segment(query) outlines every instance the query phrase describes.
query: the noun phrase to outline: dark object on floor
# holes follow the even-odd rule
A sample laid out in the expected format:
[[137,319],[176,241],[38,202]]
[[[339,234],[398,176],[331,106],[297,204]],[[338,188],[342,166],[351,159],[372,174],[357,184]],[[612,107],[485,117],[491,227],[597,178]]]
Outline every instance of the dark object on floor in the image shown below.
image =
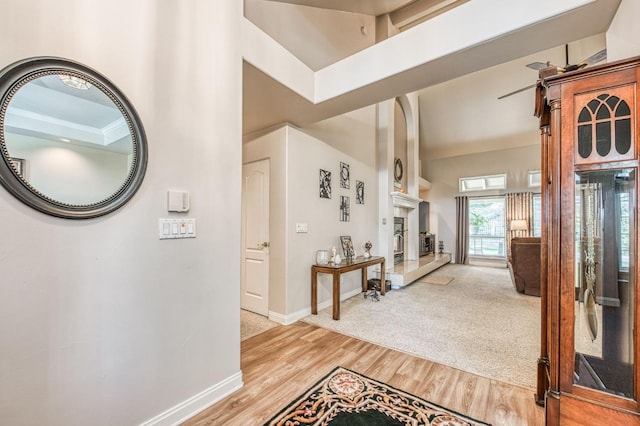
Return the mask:
[[342,367],[337,367],[268,421],[265,426],[285,424],[326,425],[394,425],[417,424],[421,425],[450,424],[475,426],[487,424],[437,405],[415,396]]
[[[381,289],[380,285],[381,279],[369,279],[367,282],[367,291],[363,293],[366,300],[370,296],[372,301],[379,301],[379,292]],[[390,291],[391,287],[391,283],[390,279],[385,281],[386,287],[385,291]]]
[[540,255],[540,237],[516,237],[511,240],[511,254],[509,258],[508,265],[512,280],[517,291],[529,295],[536,296],[540,296],[540,270],[541,266]]
[[366,300],[369,296],[370,297],[372,301],[378,301],[380,300],[379,297],[378,289],[376,288],[371,288],[364,293],[364,297]]
[[[380,285],[381,280],[376,278],[371,278],[373,279],[368,279],[367,283],[368,289],[371,289],[375,287],[379,292],[381,288]],[[385,280],[386,287],[385,290],[387,292],[391,290],[391,281],[389,280]]]

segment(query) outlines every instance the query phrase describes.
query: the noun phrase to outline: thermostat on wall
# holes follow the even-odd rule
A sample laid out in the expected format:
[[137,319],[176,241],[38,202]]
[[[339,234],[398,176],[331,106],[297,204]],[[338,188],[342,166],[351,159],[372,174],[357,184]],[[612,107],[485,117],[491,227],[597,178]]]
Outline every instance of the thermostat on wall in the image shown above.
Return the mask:
[[190,205],[190,198],[188,192],[178,191],[168,191],[167,200],[167,208],[169,212],[185,212],[189,211]]

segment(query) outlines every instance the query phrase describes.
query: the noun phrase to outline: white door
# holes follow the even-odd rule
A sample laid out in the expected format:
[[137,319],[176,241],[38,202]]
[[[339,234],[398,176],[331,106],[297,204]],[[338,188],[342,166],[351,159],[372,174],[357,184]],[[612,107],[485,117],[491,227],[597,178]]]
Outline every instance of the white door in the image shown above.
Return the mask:
[[268,317],[269,263],[269,176],[270,164],[268,159],[243,165],[242,221],[242,261],[241,284],[241,308],[263,315]]

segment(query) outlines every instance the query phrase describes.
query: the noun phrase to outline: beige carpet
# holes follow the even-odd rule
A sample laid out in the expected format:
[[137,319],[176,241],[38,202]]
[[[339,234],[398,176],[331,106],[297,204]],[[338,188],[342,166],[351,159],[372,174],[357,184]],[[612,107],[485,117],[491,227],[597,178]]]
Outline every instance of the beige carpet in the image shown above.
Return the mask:
[[438,274],[438,271],[432,273],[416,281],[429,284],[442,285],[446,285],[450,283],[454,278],[453,276],[447,275]]
[[241,309],[241,341],[250,338],[278,325],[278,323],[271,321],[266,317]]
[[438,270],[441,274],[453,277],[449,285],[437,285],[417,282],[398,290],[392,290],[375,302],[357,295],[341,303],[341,318],[338,322],[331,318],[331,306],[302,320],[364,340],[396,349],[489,378],[535,389],[536,366],[540,348],[540,298],[520,294],[514,289],[507,269],[464,265],[448,264]]

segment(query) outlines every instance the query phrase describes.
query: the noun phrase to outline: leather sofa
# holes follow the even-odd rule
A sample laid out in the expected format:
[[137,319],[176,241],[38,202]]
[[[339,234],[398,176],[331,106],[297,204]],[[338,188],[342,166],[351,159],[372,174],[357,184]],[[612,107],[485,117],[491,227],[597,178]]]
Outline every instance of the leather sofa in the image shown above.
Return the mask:
[[511,240],[511,253],[508,262],[509,269],[513,283],[517,291],[529,295],[536,296],[540,296],[540,270],[541,266],[540,255],[540,244],[541,242],[539,237],[516,237]]

